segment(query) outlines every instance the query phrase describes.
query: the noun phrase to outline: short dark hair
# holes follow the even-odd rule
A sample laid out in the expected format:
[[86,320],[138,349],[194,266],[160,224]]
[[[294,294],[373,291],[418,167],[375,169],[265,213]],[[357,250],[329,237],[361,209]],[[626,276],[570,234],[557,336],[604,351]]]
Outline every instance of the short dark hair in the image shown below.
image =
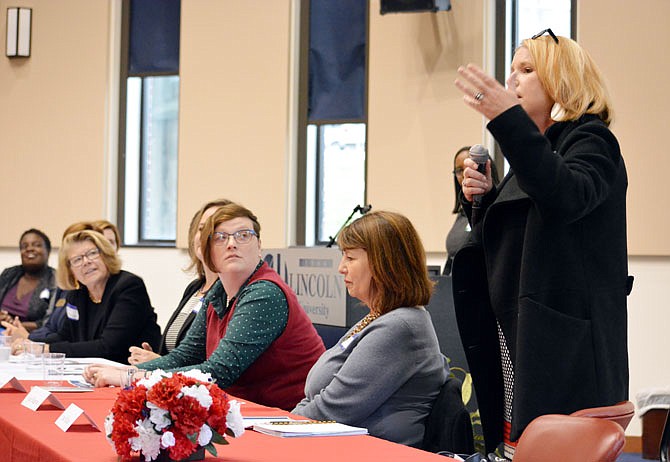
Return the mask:
[[50,240],[47,235],[43,232],[37,229],[33,228],[32,228],[23,232],[21,236],[19,242],[19,246],[21,241],[27,234],[35,234],[39,236],[43,239],[48,255],[51,251],[51,244]]

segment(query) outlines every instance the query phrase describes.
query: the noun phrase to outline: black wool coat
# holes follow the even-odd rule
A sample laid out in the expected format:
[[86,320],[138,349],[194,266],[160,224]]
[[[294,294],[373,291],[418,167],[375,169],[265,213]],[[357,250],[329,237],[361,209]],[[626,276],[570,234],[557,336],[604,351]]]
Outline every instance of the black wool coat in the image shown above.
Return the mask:
[[[511,439],[516,440],[532,418],[549,413],[567,414],[579,409],[613,404],[628,398],[627,315],[626,298],[633,284],[627,269],[626,210],[627,175],[617,140],[605,124],[596,116],[586,115],[575,121],[554,123],[543,136],[520,106],[515,106],[491,121],[488,126],[510,164],[511,170],[498,187],[483,198],[484,217],[474,226],[470,243],[455,256],[453,268],[453,290],[459,328],[471,371],[479,405],[487,448],[495,447],[502,439],[504,398],[497,327],[498,323],[505,336],[514,368],[513,406]],[[467,212],[471,213],[470,204],[463,200]]]

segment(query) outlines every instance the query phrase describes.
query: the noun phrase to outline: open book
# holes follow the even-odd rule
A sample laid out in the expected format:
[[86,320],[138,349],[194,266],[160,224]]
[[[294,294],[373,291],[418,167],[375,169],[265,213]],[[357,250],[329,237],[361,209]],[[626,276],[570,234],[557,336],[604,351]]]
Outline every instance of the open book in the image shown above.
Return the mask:
[[362,435],[368,435],[367,428],[355,427],[331,421],[312,421],[292,420],[286,421],[268,422],[254,425],[253,429],[258,432],[270,435],[284,437],[324,436],[339,436]]

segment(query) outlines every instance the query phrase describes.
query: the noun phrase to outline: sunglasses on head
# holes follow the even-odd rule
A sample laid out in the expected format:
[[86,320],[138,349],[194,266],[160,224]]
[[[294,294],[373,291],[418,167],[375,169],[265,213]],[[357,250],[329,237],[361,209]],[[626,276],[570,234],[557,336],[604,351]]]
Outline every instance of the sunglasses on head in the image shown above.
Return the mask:
[[539,32],[530,38],[534,40],[542,36],[546,33],[554,40],[557,45],[559,42],[558,38],[553,32],[550,27]]

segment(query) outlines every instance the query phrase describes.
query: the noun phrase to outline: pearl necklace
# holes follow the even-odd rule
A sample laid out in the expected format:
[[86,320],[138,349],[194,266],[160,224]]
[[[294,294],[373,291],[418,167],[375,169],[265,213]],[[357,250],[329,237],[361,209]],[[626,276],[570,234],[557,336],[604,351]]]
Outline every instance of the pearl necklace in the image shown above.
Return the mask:
[[368,325],[373,321],[381,315],[378,313],[370,313],[359,321],[351,332],[346,338],[352,337],[364,329]]

